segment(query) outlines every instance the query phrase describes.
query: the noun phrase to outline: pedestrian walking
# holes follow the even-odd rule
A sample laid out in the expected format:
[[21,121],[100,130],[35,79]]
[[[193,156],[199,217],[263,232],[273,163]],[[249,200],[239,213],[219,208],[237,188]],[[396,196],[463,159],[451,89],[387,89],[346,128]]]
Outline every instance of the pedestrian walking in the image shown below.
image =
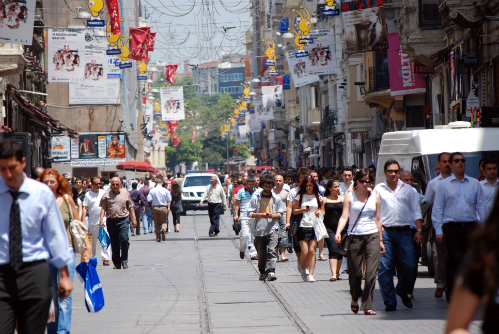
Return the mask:
[[276,250],[278,242],[278,235],[280,218],[284,216],[285,206],[281,200],[272,190],[274,183],[272,176],[266,174],[261,179],[262,191],[254,195],[250,201],[248,210],[255,221],[252,231],[254,238],[254,242],[258,257],[258,266],[260,274],[259,280],[263,281],[266,279],[270,281],[276,280],[275,269],[276,261],[277,257]]
[[150,203],[147,199],[148,195],[150,191],[149,184],[149,180],[145,178],[144,184],[139,190],[139,191],[142,195],[142,197],[146,199],[144,203],[143,204],[142,221],[144,229],[144,233],[153,233],[153,219],[152,208]]
[[[316,183],[319,189],[319,192],[322,197],[324,197],[325,189],[320,183],[320,179],[322,179],[319,175],[317,171],[311,171],[310,174]],[[319,252],[319,256],[318,260],[320,261],[324,261],[328,260],[324,257],[323,252],[325,240],[324,238],[319,241],[318,240]]]
[[171,195],[169,191],[161,186],[162,182],[160,179],[156,179],[157,186],[150,190],[146,200],[152,205],[152,210],[155,229],[156,239],[157,242],[166,241],[165,235],[168,228],[168,214],[170,210],[171,202]]
[[[278,246],[279,248],[278,261],[282,262],[290,260],[285,256],[286,249],[288,245],[288,238],[287,232],[285,228],[286,224],[285,214],[282,214],[279,220],[279,231]],[[284,174],[281,172],[274,177],[274,182],[275,186],[272,190],[273,193],[279,197],[284,205],[285,205],[287,197],[290,193],[283,188],[284,182]]]
[[[148,201],[144,198],[142,193],[138,190],[137,191],[138,184],[137,182],[133,182],[131,186],[132,186],[132,190],[129,191],[129,194],[132,199],[134,203],[134,208],[135,216],[137,220],[137,224],[134,232],[132,228],[132,235],[140,235],[140,223],[142,219],[142,214],[144,203]],[[146,231],[145,227],[144,226],[144,231]]]
[[182,195],[179,184],[173,183],[172,186],[171,196],[172,198],[171,208],[172,218],[172,223],[174,228],[174,232],[178,233],[179,232],[180,222],[180,218],[182,211],[183,213],[182,200]]
[[322,203],[323,199],[319,192],[317,184],[313,178],[308,174],[302,181],[293,205],[293,215],[303,215],[299,223],[297,234],[297,238],[300,245],[301,251],[300,262],[302,279],[307,282],[316,282],[313,276],[315,267],[315,249],[317,245],[317,240],[313,224],[315,217],[319,217],[319,213],[322,207]]
[[[253,237],[251,232],[254,221],[249,210],[250,201],[255,192],[255,177],[251,177],[247,179],[247,183],[245,187],[237,191],[234,207],[235,215],[234,219],[241,222],[240,239],[240,258],[244,260],[245,252],[248,249],[251,260],[255,260],[258,259],[256,250],[252,241]],[[238,182],[242,180],[238,180]]]
[[201,200],[200,205],[202,205],[205,200],[208,200],[208,211],[210,219],[209,237],[216,237],[220,231],[219,227],[219,223],[221,206],[225,212],[227,206],[225,192],[222,187],[218,182],[218,178],[214,176],[210,179],[211,185],[207,186],[206,190]]
[[[92,186],[86,194],[83,203],[83,216],[88,214],[89,220],[89,232],[88,232],[92,249],[92,254],[96,254],[97,249],[97,245],[101,243],[99,241],[100,223],[100,214],[101,210],[100,203],[105,191],[99,188],[100,181],[100,177],[94,177],[92,181]],[[103,266],[109,266],[109,261],[111,258],[111,246],[106,250],[102,246],[98,247],[101,248],[101,255],[103,262]]]
[[[385,182],[380,183],[373,189],[373,193],[379,196],[381,201],[380,210],[380,217],[383,227],[383,241],[386,251],[382,256],[378,273],[378,279],[385,306],[385,311],[395,311],[397,304],[396,295],[400,296],[403,304],[408,308],[412,308],[412,302],[409,296],[412,291],[417,268],[415,249],[413,240],[417,240],[418,245],[422,243],[423,238],[422,223],[422,217],[418,199],[416,197],[412,187],[402,182],[399,178],[401,172],[399,163],[395,160],[389,160],[384,164]],[[398,261],[398,282],[395,289],[393,279],[395,274],[396,260]],[[412,220],[415,220],[417,231],[414,237],[411,232]]]
[[450,156],[452,175],[441,182],[436,191],[432,213],[432,220],[436,235],[436,242],[445,242],[447,247],[448,254],[446,269],[446,276],[447,288],[446,293],[447,301],[451,300],[450,299],[457,272],[462,259],[468,249],[471,234],[479,228],[479,222],[484,222],[488,215],[488,210],[486,198],[479,181],[465,174],[465,164],[466,160],[461,152],[454,152]]
[[[442,298],[445,291],[447,291],[446,269],[447,261],[447,247],[445,242],[435,242],[437,257],[434,261],[435,274],[434,281],[437,287],[434,293],[435,298]],[[451,165],[449,159],[451,153],[443,152],[438,155],[438,159],[437,163],[439,167],[440,174],[428,182],[423,202],[433,203],[436,190],[441,181],[451,176]],[[435,235],[435,231],[433,227],[433,235]],[[442,239],[445,240],[445,235]]]
[[[49,168],[44,170],[40,176],[40,181],[49,186],[55,196],[57,205],[59,209],[66,227],[69,246],[72,250],[73,245],[69,227],[73,217],[79,218],[78,212],[71,194],[71,188],[65,179],[53,168]],[[47,324],[47,330],[48,334],[54,334],[59,332],[70,333],[71,329],[72,303],[72,293],[66,298],[59,299],[53,288],[52,294],[55,310],[55,322]],[[59,286],[59,272],[56,266],[49,263],[49,268],[52,280],[52,287]],[[86,249],[85,253],[86,257],[90,259],[93,255],[90,242],[86,234],[85,241]],[[75,270],[74,261],[68,268],[69,278],[73,281]],[[74,258],[74,252],[72,254]]]
[[[334,238],[338,227],[338,223],[343,211],[343,198],[340,194],[340,181],[331,179],[326,183],[326,189],[322,207],[324,211],[324,224],[329,237],[324,239],[328,249],[330,269],[332,275],[330,279],[333,282],[337,280],[341,280],[340,269],[343,257],[339,252],[339,244],[337,244]],[[346,235],[346,226],[341,232],[341,236],[343,239]]]
[[[26,162],[21,145],[10,140],[1,140],[0,145],[0,236],[0,306],[0,333],[14,333],[15,328],[19,334],[41,334],[45,333],[53,291],[60,298],[68,298],[73,288],[68,267],[74,267],[75,255],[69,245],[67,232],[53,193],[48,187],[39,182],[29,178],[23,172]],[[58,285],[52,286],[51,275],[46,260],[49,260],[59,273]]]
[[344,198],[349,189],[353,187],[352,177],[353,179],[353,172],[352,168],[346,166],[343,170],[341,175],[342,177],[343,182],[340,182],[340,195]]
[[487,201],[488,209],[491,210],[496,196],[499,188],[499,184],[497,176],[498,174],[497,161],[490,159],[485,159],[483,162],[483,166],[485,179],[480,182]]
[[[100,221],[100,225],[103,226],[106,224],[111,242],[113,269],[128,269],[128,265],[129,237],[128,233],[129,225],[129,214],[131,215],[133,228],[137,226],[137,223],[134,208],[134,203],[126,189],[120,189],[121,181],[118,177],[113,177],[111,181],[111,189],[106,191],[102,197],[100,204],[101,208]],[[106,217],[106,221],[104,224],[104,217]]]
[[[347,257],[350,292],[352,298],[351,305],[352,312],[357,313],[359,309],[358,299],[361,298],[361,303],[360,307],[364,312],[365,315],[377,315],[373,308],[373,296],[376,280],[376,275],[380,262],[380,255],[386,251],[383,243],[382,228],[380,216],[380,198],[377,194],[371,193],[368,189],[370,181],[368,169],[359,169],[355,174],[353,185],[353,191],[349,192],[344,198],[342,215],[339,221],[335,236],[335,241],[340,244],[342,240],[342,231],[348,223],[348,233],[351,237],[351,241]],[[365,259],[366,263],[365,280],[364,289],[362,289],[362,260]]]

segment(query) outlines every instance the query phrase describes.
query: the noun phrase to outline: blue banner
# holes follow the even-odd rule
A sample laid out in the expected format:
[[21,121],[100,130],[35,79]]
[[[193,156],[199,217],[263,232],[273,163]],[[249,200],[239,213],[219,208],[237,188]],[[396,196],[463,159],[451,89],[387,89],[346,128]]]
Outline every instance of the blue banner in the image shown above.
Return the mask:
[[120,55],[122,51],[120,50],[122,49],[108,49],[110,50],[106,50],[106,55]]
[[105,20],[87,20],[87,27],[105,27]]
[[120,63],[119,66],[120,69],[130,68],[132,67],[132,63],[128,62],[129,63]]

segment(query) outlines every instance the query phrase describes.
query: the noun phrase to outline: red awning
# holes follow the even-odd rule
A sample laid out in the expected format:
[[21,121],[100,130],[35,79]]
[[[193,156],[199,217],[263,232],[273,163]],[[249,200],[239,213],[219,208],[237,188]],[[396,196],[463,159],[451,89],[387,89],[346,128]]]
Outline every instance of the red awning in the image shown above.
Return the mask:
[[[271,170],[274,168],[271,166],[260,166],[252,168],[255,172],[256,171],[265,169],[267,170]],[[273,158],[269,159],[267,160],[273,160]]]
[[136,171],[147,172],[159,172],[158,170],[149,164],[145,162],[141,161],[137,161],[133,160],[135,161],[126,161],[121,163],[116,166],[117,169],[122,170]]

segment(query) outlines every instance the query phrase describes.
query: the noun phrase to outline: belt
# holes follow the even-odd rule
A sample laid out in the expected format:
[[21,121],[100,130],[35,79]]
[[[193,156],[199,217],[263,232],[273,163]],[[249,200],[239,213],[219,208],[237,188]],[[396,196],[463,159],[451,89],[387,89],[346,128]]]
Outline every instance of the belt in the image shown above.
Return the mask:
[[127,216],[125,217],[112,218],[106,217],[107,220],[119,220],[128,219],[129,217]]
[[474,221],[469,221],[471,222],[453,222],[443,223],[446,224],[460,225],[469,224],[475,224],[478,222]]
[[387,227],[383,226],[384,229],[387,230],[398,232],[401,231],[410,231],[411,229],[412,228],[408,225],[404,226],[399,226]]
[[168,207],[165,205],[152,205],[152,207]]

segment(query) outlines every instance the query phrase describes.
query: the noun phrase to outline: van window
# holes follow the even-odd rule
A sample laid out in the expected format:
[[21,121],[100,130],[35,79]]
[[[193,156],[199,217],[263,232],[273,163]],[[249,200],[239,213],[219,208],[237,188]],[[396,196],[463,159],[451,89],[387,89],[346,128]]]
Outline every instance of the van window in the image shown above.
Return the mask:
[[206,186],[210,185],[211,176],[187,176],[184,182],[183,188],[184,187],[193,187]]
[[[478,178],[480,175],[478,163],[483,158],[489,158],[496,161],[499,161],[499,151],[483,151],[481,152],[471,152],[469,153],[463,152],[466,162],[465,174],[471,177]],[[437,176],[435,169],[436,162],[438,161],[438,154],[434,154],[432,155],[428,155],[429,163],[430,164],[429,169],[429,175],[431,175],[431,179]]]

